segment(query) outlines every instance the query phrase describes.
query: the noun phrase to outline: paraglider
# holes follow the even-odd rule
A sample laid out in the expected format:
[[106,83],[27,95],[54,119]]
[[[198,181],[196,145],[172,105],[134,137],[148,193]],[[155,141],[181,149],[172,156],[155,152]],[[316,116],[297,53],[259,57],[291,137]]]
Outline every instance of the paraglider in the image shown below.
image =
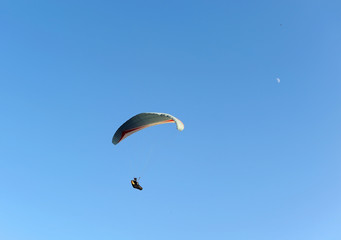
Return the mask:
[[184,125],[180,120],[169,114],[163,113],[141,113],[137,115],[136,115],[128,120],[122,125],[121,125],[115,133],[112,139],[112,143],[115,145],[117,144],[127,137],[136,132],[148,127],[161,124],[170,123],[175,123],[177,127],[178,130],[181,131],[184,129]]
[[[112,139],[112,144],[116,145],[124,139],[133,134],[145,128],[152,126],[169,123],[175,123],[178,130],[181,131],[184,129],[184,124],[178,119],[170,114],[164,113],[146,112],[148,113],[141,113],[134,116],[128,120],[118,128],[114,135]],[[144,189],[139,185],[139,183],[135,177],[134,180],[131,180],[131,183],[134,189],[135,188],[140,190]]]

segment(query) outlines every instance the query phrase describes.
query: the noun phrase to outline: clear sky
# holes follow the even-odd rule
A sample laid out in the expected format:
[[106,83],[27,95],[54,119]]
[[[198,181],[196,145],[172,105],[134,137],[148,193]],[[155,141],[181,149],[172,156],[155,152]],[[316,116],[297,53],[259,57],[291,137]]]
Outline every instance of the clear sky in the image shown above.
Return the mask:
[[[34,1],[2,0],[0,7],[0,240],[113,240],[189,239],[288,240],[341,240],[341,6],[339,0],[233,1],[110,1],[40,0]],[[185,125],[184,132],[178,132],[173,124],[152,127],[129,137],[116,146],[111,143],[112,135],[125,120],[140,112],[166,112],[178,117]],[[142,191],[132,189],[130,179],[141,176]]]

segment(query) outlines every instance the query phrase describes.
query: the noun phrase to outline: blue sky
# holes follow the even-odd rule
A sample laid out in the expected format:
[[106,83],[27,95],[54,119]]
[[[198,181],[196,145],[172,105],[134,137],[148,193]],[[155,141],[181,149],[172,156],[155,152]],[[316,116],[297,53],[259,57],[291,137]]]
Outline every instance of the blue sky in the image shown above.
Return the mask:
[[[341,149],[341,96],[341,30],[341,5],[339,1],[75,1],[29,1],[3,0],[0,5],[0,238],[5,240],[170,239],[332,240],[341,238]],[[130,117],[141,112],[167,112],[181,119],[185,125],[184,132],[178,132],[174,125],[168,124],[147,129],[129,137],[115,147],[110,140],[117,128]],[[141,175],[142,192],[130,187],[130,179]]]

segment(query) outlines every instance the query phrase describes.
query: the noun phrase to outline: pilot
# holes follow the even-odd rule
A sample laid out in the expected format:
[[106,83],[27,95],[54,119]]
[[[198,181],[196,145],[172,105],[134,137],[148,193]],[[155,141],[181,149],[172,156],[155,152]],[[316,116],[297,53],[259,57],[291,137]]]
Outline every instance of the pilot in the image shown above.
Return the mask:
[[137,182],[137,178],[134,178],[134,180],[131,180],[132,187],[137,189],[141,190],[144,189],[140,186],[138,180]]

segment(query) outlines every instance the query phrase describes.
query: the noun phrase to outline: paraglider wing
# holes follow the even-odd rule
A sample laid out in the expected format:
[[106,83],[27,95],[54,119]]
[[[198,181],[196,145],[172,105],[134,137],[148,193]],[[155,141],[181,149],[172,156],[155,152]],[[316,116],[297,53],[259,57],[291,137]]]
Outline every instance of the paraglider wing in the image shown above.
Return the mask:
[[115,133],[112,139],[112,143],[115,145],[117,144],[125,138],[134,133],[148,127],[161,124],[170,123],[175,123],[177,127],[178,130],[181,131],[184,129],[184,125],[180,120],[169,114],[163,113],[141,113],[131,118],[118,128],[118,129]]

